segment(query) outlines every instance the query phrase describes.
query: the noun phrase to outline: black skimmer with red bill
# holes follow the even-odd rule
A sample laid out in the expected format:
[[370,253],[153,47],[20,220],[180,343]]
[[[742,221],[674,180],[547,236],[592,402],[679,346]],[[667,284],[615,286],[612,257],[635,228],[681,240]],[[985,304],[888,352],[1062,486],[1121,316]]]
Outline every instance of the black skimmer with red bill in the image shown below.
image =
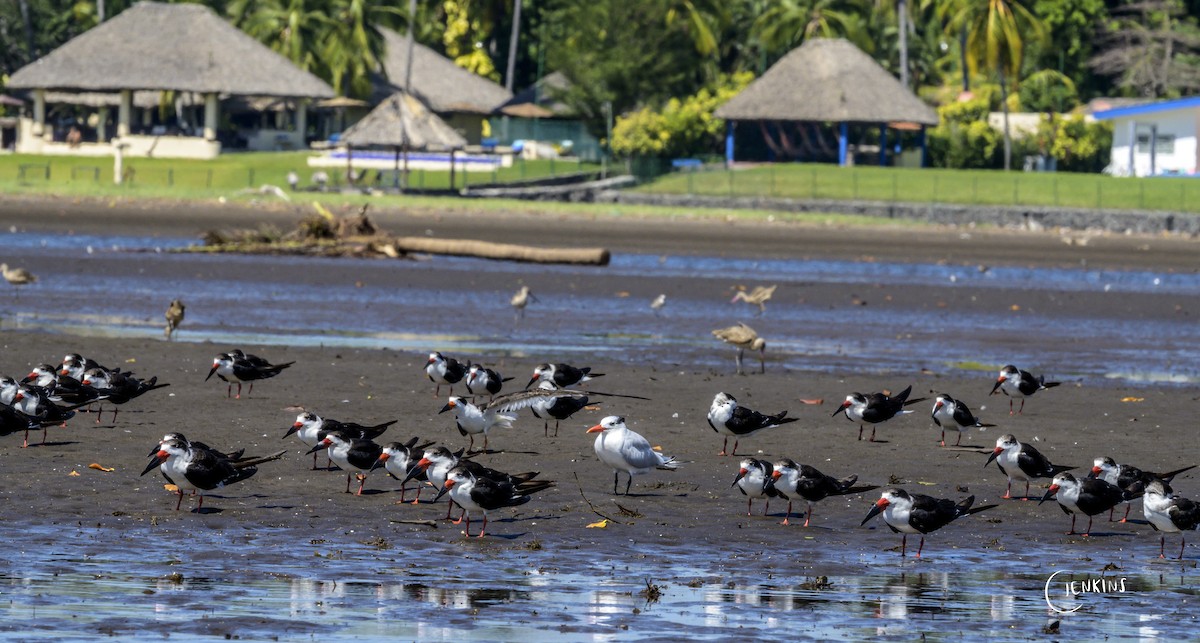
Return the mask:
[[[1127,522],[1128,515],[1132,505],[1132,501],[1141,496],[1145,488],[1154,480],[1161,480],[1169,485],[1178,474],[1194,469],[1197,465],[1192,465],[1172,471],[1161,473],[1145,471],[1131,465],[1116,463],[1113,458],[1105,456],[1096,458],[1090,476],[1102,479],[1126,491],[1131,498],[1126,504],[1126,512],[1120,522]],[[1110,522],[1113,517],[1110,511]]]
[[[463,457],[463,451],[451,452],[444,445],[431,449],[427,449],[415,468],[409,472],[404,481],[416,478],[423,472],[431,486],[441,490],[451,469],[458,467],[464,467],[477,477],[506,482],[518,488],[531,484],[544,482],[534,480],[540,472],[528,472],[511,474],[488,468],[478,463]],[[446,518],[450,518],[454,503],[451,498]],[[463,519],[460,517],[456,524]]]
[[474,435],[484,435],[483,451],[488,451],[488,434],[494,427],[510,428],[518,416],[502,412],[498,405],[491,403],[484,403],[477,406],[461,397],[454,396],[449,398],[447,404],[442,407],[438,414],[453,410],[456,420],[456,425],[461,435],[469,437],[470,441],[468,451],[473,451]]
[[579,368],[566,364],[558,364],[544,363],[536,367],[530,380],[525,387],[527,389],[537,381],[552,381],[557,388],[567,388],[605,375],[601,373],[593,373],[591,367],[583,367]]
[[787,410],[771,415],[764,414],[739,405],[735,397],[725,392],[719,392],[714,398],[707,415],[709,425],[716,432],[725,436],[722,449],[717,455],[727,455],[726,450],[728,437],[735,437],[735,444],[730,454],[735,456],[740,438],[752,435],[762,430],[794,422],[799,418],[786,418]]
[[975,416],[966,404],[946,394],[939,394],[935,399],[935,403],[932,410],[932,419],[942,430],[940,446],[945,447],[945,433],[947,429],[958,432],[958,438],[954,446],[960,446],[963,429],[971,428],[989,428],[997,425],[983,423]]
[[629,495],[633,475],[647,474],[655,469],[675,471],[679,464],[674,456],[666,456],[654,449],[643,436],[629,429],[623,416],[606,416],[600,423],[588,429],[586,433],[599,433],[594,444],[594,449],[600,461],[614,469],[614,495],[616,494],[620,471],[628,475],[625,495]]
[[[281,438],[285,439],[294,433],[304,444],[310,447],[316,446],[324,437],[325,433],[336,431],[350,439],[374,440],[384,433],[387,429],[399,420],[394,420],[375,425],[364,425],[352,422],[341,422],[328,418],[324,418],[312,412],[301,412],[293,424]],[[317,455],[314,451],[313,469],[316,469]]]
[[[82,384],[93,388],[101,397],[95,401],[106,401],[113,405],[113,414],[112,421],[116,420],[120,406],[150,391],[169,386],[169,383],[158,384],[156,376],[146,380],[140,380],[134,377],[132,373],[108,371],[97,368],[85,372]],[[101,421],[102,410],[98,410],[96,420],[97,424]]]
[[911,389],[911,385],[893,397],[885,393],[874,393],[867,395],[857,392],[848,395],[843,403],[834,411],[833,416],[843,412],[849,421],[860,423],[860,430],[858,441],[862,439],[864,423],[872,423],[873,429],[870,439],[871,443],[875,441],[875,433],[877,424],[891,419],[897,415],[911,413],[911,410],[904,410],[906,406],[925,400],[926,398],[907,399]]
[[768,514],[770,497],[783,497],[771,486],[771,478],[773,471],[773,466],[769,461],[752,458],[743,458],[740,463],[738,472],[731,486],[737,486],[747,499],[747,516],[752,516],[752,501],[756,498],[764,498],[764,516]]
[[483,537],[487,528],[488,512],[501,508],[518,506],[529,502],[532,494],[553,486],[551,482],[543,481],[520,488],[505,480],[499,480],[476,476],[465,467],[460,465],[450,471],[438,497],[448,493],[453,501],[463,507],[466,522],[463,534],[470,537],[469,531],[472,513],[483,514],[483,523],[477,537]]
[[809,526],[814,504],[827,497],[832,496],[866,492],[878,488],[872,484],[853,487],[859,476],[851,475],[841,479],[837,479],[822,473],[814,467],[798,463],[786,458],[774,463],[770,483],[780,496],[788,499],[788,510],[781,524],[789,525],[793,499],[798,496],[807,502],[804,527]]
[[91,358],[86,358],[77,353],[70,353],[65,356],[59,367],[59,374],[66,375],[78,381],[82,381],[85,371],[95,368],[100,368],[107,371],[113,370],[103,366]]
[[238,387],[238,392],[234,399],[240,399],[242,384],[247,381],[250,385],[247,395],[252,394],[255,381],[272,378],[276,376],[295,363],[294,361],[280,364],[273,364],[263,358],[236,349],[228,353],[221,354],[214,358],[213,365],[205,379],[206,381],[216,374],[218,378],[227,383],[227,398],[231,395],[234,382]]
[[44,431],[43,444],[45,443],[45,430],[49,425],[58,424],[58,421],[42,421],[7,405],[0,405],[0,435],[6,435],[23,431],[24,435],[22,448],[27,448],[29,431],[41,429]]
[[1044,375],[1035,377],[1030,372],[1019,369],[1012,365],[1007,365],[1002,368],[990,394],[994,394],[999,390],[1010,398],[1010,416],[1014,414],[1012,407],[1014,398],[1022,399],[1018,414],[1023,414],[1023,408],[1026,398],[1041,390],[1059,386],[1061,382],[1046,382]]
[[453,395],[453,385],[463,380],[468,371],[467,366],[453,358],[444,356],[439,352],[430,352],[424,369],[430,381],[435,382],[435,392],[434,397],[440,397],[440,386],[449,385],[449,394]]
[[370,440],[355,438],[337,431],[326,432],[324,438],[307,453],[314,453],[322,449],[327,449],[329,458],[343,470],[347,471],[346,486],[346,493],[350,493],[351,477],[356,477],[361,483],[356,495],[362,495],[365,481],[382,452],[382,446]]
[[[201,442],[188,440],[182,433],[174,432],[165,434],[157,445],[150,450],[147,457],[154,457],[169,442],[176,441],[185,445],[208,451],[221,458],[237,463],[244,459],[244,448],[227,453],[216,450]],[[160,472],[169,484],[176,484],[174,480],[169,476],[167,461],[163,460],[160,465]]]
[[[31,384],[24,384],[17,386],[11,406],[14,410],[36,419],[43,431],[42,445],[46,443],[48,427],[52,425],[66,426],[66,422],[77,414],[73,409],[84,404],[80,404],[70,407],[60,407],[52,401],[46,389]],[[27,446],[28,442],[26,433],[23,449]]]
[[864,525],[871,519],[882,512],[885,522],[894,533],[902,533],[902,556],[906,555],[906,540],[908,534],[921,534],[921,539],[916,557],[920,558],[924,540],[924,535],[941,528],[959,518],[993,508],[998,505],[985,505],[973,508],[974,496],[970,496],[957,503],[949,499],[942,499],[920,494],[910,494],[899,488],[890,488],[883,492],[880,499],[874,504],[860,525]]
[[175,484],[178,497],[176,511],[180,509],[185,489],[200,493],[196,512],[202,509],[204,493],[248,478],[256,473],[258,465],[281,458],[286,451],[281,451],[269,456],[232,461],[209,449],[201,448],[196,442],[188,443],[175,438],[162,444],[141,474],[145,474],[156,468],[160,468],[165,476]]
[[1181,545],[1179,559],[1183,558],[1185,539],[1182,535],[1183,531],[1196,530],[1200,524],[1200,504],[1175,494],[1167,482],[1160,480],[1152,480],[1145,488],[1143,498],[1143,508],[1146,519],[1156,531],[1163,532],[1160,542],[1160,558],[1165,558],[1165,533],[1181,533]]
[[1024,500],[1028,500],[1030,481],[1034,479],[1051,478],[1062,472],[1077,468],[1072,466],[1054,465],[1033,446],[1019,442],[1013,434],[1005,434],[998,438],[994,449],[985,463],[985,467],[995,459],[999,468],[1008,477],[1008,485],[1003,499],[1011,499],[1011,485],[1014,480],[1024,481],[1026,485]]
[[504,378],[497,371],[485,367],[479,364],[471,364],[465,379],[465,384],[469,392],[473,395],[481,395],[486,394],[493,397],[501,391],[504,382],[511,381],[513,377]]
[[52,401],[71,406],[82,405],[102,399],[101,394],[92,387],[84,385],[78,380],[62,373],[49,364],[42,364],[34,367],[31,371],[21,382],[35,385],[46,389]]
[[1050,486],[1040,501],[1039,505],[1052,497],[1056,498],[1063,512],[1072,516],[1072,524],[1068,535],[1075,534],[1075,523],[1078,512],[1089,516],[1088,529],[1081,535],[1089,537],[1093,516],[1109,510],[1128,499],[1128,493],[1116,486],[1098,478],[1090,478],[1076,479],[1072,474],[1064,472],[1055,475]]
[[[401,481],[401,497],[397,504],[404,503],[407,489],[406,484],[417,465],[425,448],[432,446],[432,442],[418,445],[419,438],[415,437],[404,443],[392,442],[382,445],[380,454],[372,469],[377,468],[382,465],[389,476],[396,480]],[[423,471],[418,471],[416,477],[419,483],[427,479]],[[421,487],[418,483],[417,496],[412,503],[416,505],[419,501]]]

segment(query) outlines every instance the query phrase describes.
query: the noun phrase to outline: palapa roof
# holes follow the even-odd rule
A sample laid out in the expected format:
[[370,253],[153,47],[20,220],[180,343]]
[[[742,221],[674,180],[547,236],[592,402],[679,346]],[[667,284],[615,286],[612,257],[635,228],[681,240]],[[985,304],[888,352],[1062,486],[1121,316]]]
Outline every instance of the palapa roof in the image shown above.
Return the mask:
[[898,80],[864,52],[846,40],[816,38],[791,51],[739,94],[716,110],[715,115],[722,119],[875,123],[908,122],[936,125],[939,118],[934,110],[901,84]]
[[325,98],[334,96],[332,88],[314,75],[299,69],[289,61],[236,28],[206,7],[198,4],[165,4],[153,2],[139,2],[111,19],[80,35],[13,74],[7,86],[16,89],[45,89],[78,92],[117,92],[121,90],[172,90],[243,95],[307,98]]
[[413,96],[398,92],[391,96],[343,133],[340,140],[350,146],[378,146],[401,147],[407,144],[410,149],[421,150],[438,150],[461,149],[467,145],[465,138]]
[[511,116],[530,118],[545,118],[557,116],[570,116],[571,108],[558,98],[571,87],[571,83],[563,72],[556,71],[538,80],[532,85],[519,92],[497,108],[498,112]]
[[[429,108],[438,113],[463,112],[467,113],[490,114],[500,105],[512,98],[512,94],[501,85],[461,67],[432,49],[419,43],[414,43],[414,63],[412,67],[411,93],[422,100]],[[377,87],[375,100],[381,100],[397,91],[404,91],[408,46],[407,37],[389,29],[381,29],[386,42],[386,52],[382,62],[387,78],[382,87]]]

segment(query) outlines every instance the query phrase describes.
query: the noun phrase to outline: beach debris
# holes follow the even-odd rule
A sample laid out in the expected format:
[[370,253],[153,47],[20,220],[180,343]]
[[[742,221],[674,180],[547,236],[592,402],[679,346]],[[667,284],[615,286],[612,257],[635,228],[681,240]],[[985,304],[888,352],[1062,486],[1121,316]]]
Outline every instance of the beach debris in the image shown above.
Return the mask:
[[1129,396],[1121,398],[1121,402],[1128,403],[1135,403],[1142,402],[1146,399],[1143,397],[1136,397]]
[[105,472],[111,472],[115,471],[115,468],[109,467],[105,467],[97,463],[92,463],[88,465],[88,468]]
[[585,528],[607,528],[609,523],[609,519],[605,518],[599,521],[591,523],[585,526]]
[[78,477],[81,475],[78,471],[74,470],[73,470],[67,475],[73,477]]

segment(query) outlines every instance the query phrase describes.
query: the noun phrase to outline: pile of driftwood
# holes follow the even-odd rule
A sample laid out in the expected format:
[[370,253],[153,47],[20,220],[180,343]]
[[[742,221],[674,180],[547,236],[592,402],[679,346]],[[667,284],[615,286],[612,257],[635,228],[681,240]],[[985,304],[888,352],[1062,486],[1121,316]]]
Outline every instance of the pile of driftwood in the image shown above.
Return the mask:
[[257,229],[228,232],[212,230],[203,235],[203,245],[187,247],[183,252],[197,252],[329,256],[408,258],[416,254],[439,254],[536,263],[607,265],[610,259],[610,251],[600,248],[548,248],[488,242],[483,240],[441,239],[426,237],[395,237],[381,230],[366,216],[367,205],[362,206],[356,215],[341,217],[335,215],[319,203],[314,203],[317,212],[301,220],[296,229],[284,234],[269,225]]

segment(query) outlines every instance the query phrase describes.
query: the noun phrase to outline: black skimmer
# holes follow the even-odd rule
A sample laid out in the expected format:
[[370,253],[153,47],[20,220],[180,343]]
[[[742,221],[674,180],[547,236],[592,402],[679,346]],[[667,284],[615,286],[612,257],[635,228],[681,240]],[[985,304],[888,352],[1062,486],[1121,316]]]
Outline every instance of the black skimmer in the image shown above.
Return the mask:
[[760,373],[765,373],[765,351],[766,343],[764,339],[758,336],[757,332],[741,321],[736,325],[712,331],[713,336],[728,344],[738,347],[735,359],[737,374],[744,375],[743,358],[745,350],[755,350],[760,352]]
[[600,404],[593,398],[598,396],[645,400],[650,399],[642,396],[558,388],[550,378],[539,381],[537,388],[513,392],[495,398],[487,404],[487,408],[507,413],[529,408],[535,417],[544,421],[544,436],[548,437],[548,419],[556,419],[556,438],[559,430],[559,423],[591,404]]
[[747,516],[752,516],[752,501],[756,498],[764,498],[764,516],[768,514],[770,497],[782,497],[771,485],[771,478],[773,471],[773,466],[769,461],[752,458],[743,458],[740,463],[738,473],[730,487],[737,486],[747,499]]
[[1059,386],[1061,382],[1045,382],[1044,374],[1035,378],[1030,372],[1019,369],[1012,365],[1007,365],[1002,368],[990,394],[994,394],[998,390],[1010,397],[1010,416],[1013,415],[1013,398],[1021,398],[1021,404],[1018,414],[1022,414],[1025,398],[1031,396],[1038,391]]
[[[314,447],[325,437],[325,433],[336,431],[350,439],[374,440],[384,433],[387,429],[399,420],[394,420],[375,425],[366,425],[350,422],[341,422],[327,418],[323,418],[315,413],[309,412],[301,412],[292,425],[281,438],[285,439],[294,433],[307,446]],[[313,469],[316,469],[317,454],[313,452]]]
[[[244,460],[244,448],[228,453],[215,450],[201,442],[188,440],[182,433],[173,432],[165,434],[157,445],[150,450],[147,457],[154,457],[168,442],[177,441],[187,446],[209,451],[220,458],[229,460],[236,463]],[[169,474],[166,459],[160,463],[160,472],[169,484],[176,484]]]
[[513,377],[504,378],[496,371],[477,364],[472,364],[469,369],[465,380],[465,384],[469,392],[473,395],[480,395],[487,394],[492,397],[498,394],[501,390],[504,382],[514,379]]
[[643,436],[629,429],[623,417],[614,415],[603,418],[600,423],[588,429],[586,433],[599,433],[594,444],[594,450],[601,461],[614,469],[614,494],[616,494],[620,471],[626,472],[628,477],[625,495],[629,495],[633,475],[645,474],[657,469],[675,471],[679,465],[674,456],[666,456],[655,450]]
[[786,418],[787,411],[785,410],[773,415],[767,415],[739,405],[734,396],[720,391],[714,398],[707,415],[709,425],[716,432],[725,436],[720,456],[726,455],[727,441],[730,436],[735,437],[735,444],[730,455],[735,455],[741,437],[750,436],[759,431],[797,421],[798,418]]
[[940,499],[920,494],[910,494],[900,488],[890,488],[883,492],[880,499],[874,504],[860,525],[864,525],[871,519],[882,512],[884,521],[894,533],[902,533],[902,556],[906,555],[906,540],[908,534],[921,534],[921,539],[916,557],[920,558],[924,540],[924,535],[941,528],[959,518],[990,509],[997,505],[986,505],[973,508],[974,496],[970,496],[957,503],[949,499]]
[[83,405],[103,399],[102,395],[92,387],[83,385],[79,380],[61,373],[50,364],[42,364],[33,368],[27,376],[22,379],[22,383],[29,383],[46,389],[49,397],[52,401],[70,406]]
[[960,446],[963,429],[969,428],[990,428],[996,425],[982,423],[972,412],[966,404],[946,394],[940,394],[936,397],[932,412],[932,419],[942,430],[940,446],[945,447],[945,433],[947,429],[958,432],[958,438],[954,446]]
[[173,299],[170,303],[164,315],[166,321],[165,334],[167,340],[171,340],[175,331],[184,320],[186,307],[180,299]]
[[249,382],[248,397],[252,392],[255,381],[274,377],[295,363],[291,362],[279,364],[273,364],[262,358],[236,349],[230,352],[219,355],[214,359],[213,365],[205,379],[205,382],[215,374],[223,381],[228,382],[227,397],[231,394],[233,382],[237,384],[238,392],[234,399],[240,399],[243,382]]
[[180,440],[174,439],[163,443],[141,474],[145,474],[156,468],[161,468],[164,475],[170,479],[177,488],[178,499],[176,509],[180,509],[185,489],[200,493],[197,510],[202,509],[204,492],[232,484],[250,477],[257,472],[257,465],[279,459],[286,451],[281,451],[270,456],[232,461],[215,452]]
[[95,368],[100,368],[107,371],[112,370],[105,367],[90,358],[86,358],[77,353],[70,353],[65,356],[59,368],[59,373],[73,378],[78,381],[82,381],[85,371]]
[[821,472],[814,467],[797,463],[787,458],[774,463],[770,483],[777,493],[788,500],[788,510],[781,524],[788,525],[794,497],[799,496],[807,502],[804,527],[809,526],[814,504],[830,496],[866,492],[878,487],[871,485],[853,487],[858,478],[856,474],[840,479],[836,479]]
[[[130,373],[109,371],[98,368],[94,368],[85,372],[82,384],[93,388],[106,401],[113,405],[113,421],[115,421],[119,412],[119,406],[128,402],[150,391],[169,386],[168,383],[158,384],[156,376],[144,381],[136,378]],[[102,411],[97,411],[96,423],[100,422]]]
[[43,445],[45,441],[45,427],[52,424],[57,424],[57,421],[42,421],[7,405],[0,405],[0,435],[7,435],[20,431],[24,432],[22,448],[26,448],[28,444],[28,437],[29,431],[41,428],[44,432]]
[[1064,472],[1055,475],[1050,486],[1040,501],[1039,505],[1054,496],[1064,512],[1072,516],[1072,525],[1068,535],[1075,534],[1076,514],[1083,513],[1089,517],[1088,529],[1081,535],[1089,537],[1093,516],[1113,508],[1130,497],[1126,491],[1099,478],[1090,478],[1076,479],[1072,474]]
[[[432,449],[427,449],[415,469],[410,471],[405,481],[418,477],[423,472],[431,486],[441,490],[451,469],[458,467],[466,467],[469,472],[479,478],[485,478],[508,483],[519,488],[535,483],[540,485],[543,481],[534,481],[540,472],[528,472],[516,474],[510,474],[491,469],[463,457],[463,450],[452,453],[445,446]],[[446,518],[450,518],[454,502],[450,501]],[[460,517],[456,524],[463,519]]]
[[531,494],[550,487],[553,483],[542,481],[535,485],[530,485],[520,488],[507,481],[475,476],[466,468],[461,465],[452,469],[448,474],[439,496],[449,493],[452,500],[463,508],[466,522],[464,535],[470,537],[469,530],[472,513],[482,513],[483,523],[477,537],[484,536],[487,526],[488,512],[505,507],[519,506],[531,500]]
[[515,320],[520,320],[524,318],[525,314],[525,309],[530,301],[538,302],[539,301],[532,293],[528,286],[522,285],[518,291],[511,297],[510,304],[514,310]]
[[1167,483],[1161,480],[1152,480],[1145,488],[1143,498],[1143,508],[1146,519],[1156,531],[1163,532],[1160,542],[1160,558],[1165,558],[1165,533],[1181,533],[1181,545],[1179,559],[1183,558],[1185,539],[1182,535],[1183,531],[1196,529],[1200,523],[1200,505],[1193,501],[1176,495]]
[[347,473],[345,493],[350,493],[351,477],[356,477],[361,483],[356,495],[362,495],[366,479],[382,452],[382,446],[370,440],[354,438],[336,431],[326,432],[322,441],[312,447],[308,453],[314,453],[319,450],[326,449],[331,460]]
[[593,373],[590,367],[577,368],[567,364],[556,364],[544,363],[536,367],[530,380],[525,387],[527,389],[538,381],[551,381],[557,388],[567,388],[574,385],[579,384],[604,375],[600,373]]
[[925,400],[926,398],[907,399],[911,389],[911,385],[893,397],[883,393],[874,393],[867,395],[857,392],[848,395],[843,403],[834,411],[833,416],[843,412],[849,421],[860,423],[860,430],[858,441],[862,439],[864,423],[872,423],[873,429],[870,439],[871,443],[875,441],[876,424],[889,420],[897,415],[913,412],[903,407]]
[[455,359],[443,356],[439,351],[430,353],[424,369],[430,380],[435,383],[435,397],[440,397],[440,385],[449,385],[449,393],[453,395],[453,385],[462,380],[467,375],[467,367]]
[[491,403],[487,403],[477,406],[461,397],[450,397],[438,414],[453,410],[456,420],[456,425],[461,435],[469,437],[470,441],[468,451],[473,451],[474,436],[480,434],[484,435],[483,451],[488,451],[488,432],[495,427],[510,428],[518,416],[502,412],[498,406]]
[[[1127,522],[1128,515],[1134,499],[1141,497],[1145,488],[1154,480],[1161,480],[1169,485],[1176,475],[1192,469],[1197,465],[1188,466],[1176,470],[1163,473],[1144,471],[1131,465],[1116,463],[1113,458],[1105,456],[1096,458],[1090,476],[1102,479],[1126,491],[1131,499],[1126,504],[1126,512],[1120,522]],[[1110,522],[1113,517],[1110,511]]]
[[[401,482],[401,497],[397,504],[404,503],[407,489],[406,484],[410,478],[410,474],[414,472],[425,448],[432,446],[432,442],[418,445],[419,438],[413,437],[407,443],[393,442],[382,445],[380,454],[372,469],[377,468],[382,465],[390,477]],[[423,470],[418,470],[414,476],[419,483],[428,480]],[[417,496],[412,503],[418,504],[422,485],[418,484]]]
[[[66,422],[77,414],[73,409],[77,407],[61,407],[54,403],[45,389],[29,384],[18,385],[10,405],[12,409],[35,419],[43,430],[42,445],[46,443],[48,427],[52,425],[66,426]],[[27,432],[22,448],[28,447],[28,437]]]
[[985,463],[985,467],[995,459],[999,468],[1008,477],[1008,485],[1003,499],[1011,499],[1011,485],[1014,479],[1026,482],[1025,500],[1029,499],[1030,480],[1042,478],[1054,478],[1057,474],[1077,468],[1072,466],[1054,465],[1033,446],[1021,443],[1011,434],[1005,434],[997,439],[996,446]]
[[740,300],[752,305],[757,305],[759,308],[759,316],[765,315],[765,303],[770,300],[778,285],[772,285],[768,287],[759,285],[754,287],[751,291],[738,290],[729,303],[735,303]]

